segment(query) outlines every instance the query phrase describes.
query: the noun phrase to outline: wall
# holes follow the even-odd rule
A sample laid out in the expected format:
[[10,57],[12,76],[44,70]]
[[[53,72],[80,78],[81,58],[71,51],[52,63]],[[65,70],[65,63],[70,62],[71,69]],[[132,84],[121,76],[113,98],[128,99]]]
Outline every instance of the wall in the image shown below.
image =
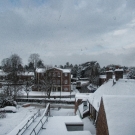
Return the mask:
[[97,119],[96,126],[97,128],[96,129],[97,135],[109,135],[109,133],[107,123],[105,111],[104,109],[103,100],[101,100],[101,102],[100,107]]
[[71,74],[69,73],[63,73],[62,78],[62,83],[63,87],[62,91],[69,92],[71,89]]

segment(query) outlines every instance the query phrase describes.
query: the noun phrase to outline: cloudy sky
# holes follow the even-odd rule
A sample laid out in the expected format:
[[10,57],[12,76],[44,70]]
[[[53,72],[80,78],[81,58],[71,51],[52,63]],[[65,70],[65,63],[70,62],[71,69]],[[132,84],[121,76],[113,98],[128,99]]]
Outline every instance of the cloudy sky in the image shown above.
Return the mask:
[[45,64],[57,65],[64,64],[67,62],[74,64],[80,64],[86,62],[86,61],[97,60],[101,66],[101,67],[110,64],[118,64],[128,66],[135,66],[135,0],[0,0],[0,61],[4,58],[6,58],[15,53],[19,55],[23,59],[23,64],[27,64],[30,54],[34,53],[38,53]]

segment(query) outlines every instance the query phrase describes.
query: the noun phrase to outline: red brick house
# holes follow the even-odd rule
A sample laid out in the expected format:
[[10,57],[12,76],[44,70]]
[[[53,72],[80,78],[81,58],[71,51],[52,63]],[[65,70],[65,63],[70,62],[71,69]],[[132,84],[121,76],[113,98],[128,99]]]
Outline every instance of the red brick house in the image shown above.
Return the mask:
[[52,77],[53,87],[53,91],[57,91],[70,92],[71,90],[71,71],[72,70],[68,69],[55,68],[57,67],[49,69],[46,71],[49,77],[50,75]]
[[99,86],[101,86],[104,82],[109,80],[110,79],[116,79],[116,80],[124,78],[123,77],[123,69],[115,69],[114,73],[113,70],[109,70],[105,72],[107,73],[104,75],[100,75],[99,78]]
[[16,75],[18,76],[20,80],[26,81],[30,80],[34,78],[34,72],[21,72]]
[[135,80],[131,79],[120,79],[114,83],[114,81],[115,80],[111,79],[107,82],[106,82],[102,85],[93,93],[91,93],[89,99],[88,98],[89,104],[89,108],[90,116],[93,120],[94,123],[96,123],[98,114],[99,113],[99,109],[101,101],[101,97],[104,95],[135,95]]

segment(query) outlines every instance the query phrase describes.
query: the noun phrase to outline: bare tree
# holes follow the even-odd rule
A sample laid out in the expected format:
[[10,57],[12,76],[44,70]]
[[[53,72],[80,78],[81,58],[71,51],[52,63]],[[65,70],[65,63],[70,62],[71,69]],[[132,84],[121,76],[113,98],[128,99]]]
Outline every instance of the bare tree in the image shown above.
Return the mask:
[[11,90],[13,95],[14,95],[14,99],[16,99],[17,95],[19,90],[21,90],[21,87],[19,83],[19,79],[18,74],[20,71],[20,67],[23,67],[21,66],[22,62],[22,59],[18,56],[20,55],[14,54],[12,55],[8,58],[2,60],[3,68],[3,70],[7,72],[8,74],[8,78],[7,82],[8,86],[11,86],[9,87],[8,87],[7,91]]
[[3,99],[7,98],[8,97],[12,98],[11,97],[13,96],[13,92],[10,86],[11,86],[10,83],[7,83],[7,85],[2,87],[1,92],[2,96],[3,94]]
[[10,58],[4,58],[1,63],[2,67],[5,72],[9,71],[10,67],[11,67],[11,63]]
[[32,54],[31,54],[28,61],[32,63],[33,63],[34,67],[34,69],[36,69],[38,61],[40,60],[40,58],[39,54],[35,53],[34,53]]
[[27,81],[23,83],[23,88],[27,95],[27,99],[28,101],[29,94],[32,89],[33,84],[33,80],[29,80],[31,81]]
[[40,80],[41,87],[42,91],[44,91],[45,92],[47,97],[50,98],[51,91],[53,87],[53,85],[52,74],[51,76],[47,70],[46,72],[43,80]]
[[39,54],[35,53],[31,54],[28,60],[29,62],[29,66],[30,64],[33,68],[34,75],[35,79],[35,84],[37,80],[36,79],[36,69],[39,65],[43,64],[42,60],[40,58]]

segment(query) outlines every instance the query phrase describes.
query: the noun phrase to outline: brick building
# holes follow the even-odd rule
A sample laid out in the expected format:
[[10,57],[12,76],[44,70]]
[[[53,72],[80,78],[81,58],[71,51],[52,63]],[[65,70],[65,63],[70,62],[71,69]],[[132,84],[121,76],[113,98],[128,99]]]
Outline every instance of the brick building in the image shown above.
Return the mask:
[[113,77],[113,71],[111,70],[107,71],[106,72],[106,80],[112,79]]
[[[106,71],[106,74],[104,75],[100,75],[99,78],[99,86],[101,86],[104,82],[109,80],[110,79],[116,79],[116,81],[119,79],[126,78],[123,74],[123,69],[115,69],[115,71],[111,70]],[[124,76],[124,77],[123,78],[123,76]]]
[[34,72],[21,72],[17,74],[17,75],[19,79],[24,81],[28,81],[34,78]]
[[116,69],[115,72],[115,79],[117,80],[123,78],[123,69]]
[[96,125],[97,129],[97,135],[131,135],[135,134],[135,127],[134,129],[135,122],[134,118],[135,114],[135,107],[134,109],[135,103],[135,96],[118,96],[114,95],[112,96],[105,95],[107,96],[103,96],[100,104],[99,113],[97,119]]
[[71,70],[69,69],[67,69],[55,68],[57,67],[49,69],[45,72],[47,72],[47,75],[52,77],[53,87],[53,91],[57,91],[70,92],[71,90]]
[[97,133],[96,131],[97,135],[109,135],[108,127],[107,123],[106,114],[103,102],[103,99],[102,99],[100,104],[99,115],[98,114],[96,125],[97,123],[96,127],[97,125]]

